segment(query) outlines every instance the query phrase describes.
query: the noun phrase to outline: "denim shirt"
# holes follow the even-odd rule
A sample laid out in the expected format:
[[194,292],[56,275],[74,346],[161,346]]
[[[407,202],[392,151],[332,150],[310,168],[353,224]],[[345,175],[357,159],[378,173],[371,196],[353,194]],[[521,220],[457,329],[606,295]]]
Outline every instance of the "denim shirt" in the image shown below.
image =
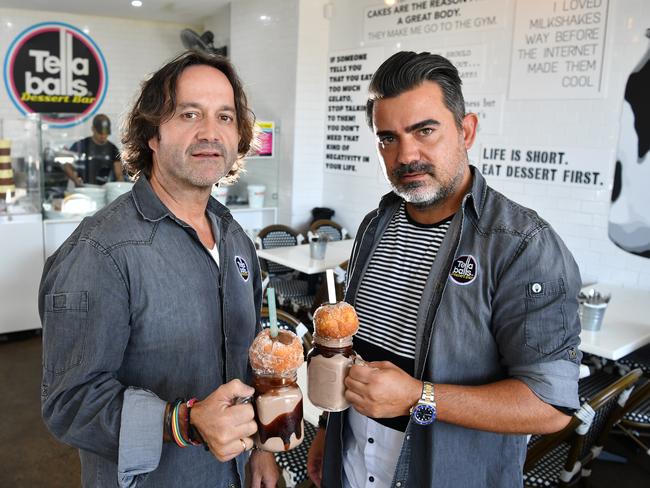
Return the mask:
[[[533,211],[518,205],[489,187],[477,169],[472,167],[473,183],[451,223],[428,277],[418,312],[415,370],[408,373],[419,379],[439,384],[482,385],[509,378],[521,379],[543,401],[559,407],[575,408],[579,407],[577,385],[580,359],[579,342],[578,295],[581,283],[578,267],[567,248],[552,228]],[[392,485],[396,487],[478,487],[493,488],[522,486],[522,472],[526,449],[526,436],[501,434],[470,429],[442,422],[421,426],[411,421],[406,430]],[[365,218],[357,235],[350,262],[346,301],[354,305],[358,287],[372,254],[395,211],[399,208],[400,199],[392,192],[383,198],[378,209]],[[330,414],[327,430],[322,487],[341,487],[341,451],[346,414],[342,413]]]
[[83,485],[90,487],[127,486],[171,487],[176,486],[227,487],[241,485],[245,455],[224,464],[200,447],[179,448],[173,443],[162,444],[165,403],[179,397],[203,399],[223,383],[238,378],[245,382],[250,378],[247,351],[258,329],[261,300],[260,272],[254,245],[224,206],[210,198],[207,210],[219,252],[219,267],[191,227],[174,216],[159,200],[145,177],[141,177],[131,191],[83,222],[46,263],[39,293],[39,307],[43,328],[42,414],[47,427],[59,440],[80,449]]

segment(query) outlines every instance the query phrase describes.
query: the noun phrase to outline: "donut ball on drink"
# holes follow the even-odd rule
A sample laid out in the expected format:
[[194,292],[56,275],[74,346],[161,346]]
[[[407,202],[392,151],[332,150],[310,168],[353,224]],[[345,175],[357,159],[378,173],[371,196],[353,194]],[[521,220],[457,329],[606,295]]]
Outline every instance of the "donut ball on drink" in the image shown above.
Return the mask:
[[271,337],[270,329],[264,329],[256,337],[249,349],[249,359],[252,368],[258,372],[270,374],[281,374],[291,370],[297,369],[302,363],[304,359],[303,346],[301,341],[295,333],[284,330],[279,330],[276,338]]
[[358,331],[359,323],[358,317],[354,308],[346,302],[340,302],[333,304],[323,304],[314,312],[314,320],[315,332],[319,337],[334,338],[341,338],[354,335]]

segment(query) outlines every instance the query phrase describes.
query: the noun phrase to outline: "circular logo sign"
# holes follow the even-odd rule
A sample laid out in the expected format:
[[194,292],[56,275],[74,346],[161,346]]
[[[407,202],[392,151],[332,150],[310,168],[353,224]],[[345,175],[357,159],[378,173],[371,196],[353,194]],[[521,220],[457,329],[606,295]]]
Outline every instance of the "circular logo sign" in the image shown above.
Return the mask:
[[243,258],[239,256],[235,256],[235,262],[238,270],[241,276],[244,281],[248,281],[249,275],[249,268],[247,263]]
[[48,22],[34,25],[26,29],[15,38],[8,49],[4,64],[4,79],[6,88],[10,98],[21,114],[40,113],[44,121],[55,127],[63,128],[79,124],[92,115],[102,103],[105,96],[108,82],[106,63],[101,51],[92,39],[82,31],[71,25],[59,22]]
[[450,274],[450,279],[454,282],[461,285],[468,285],[475,280],[477,273],[477,261],[472,255],[464,255],[458,257],[454,260]]

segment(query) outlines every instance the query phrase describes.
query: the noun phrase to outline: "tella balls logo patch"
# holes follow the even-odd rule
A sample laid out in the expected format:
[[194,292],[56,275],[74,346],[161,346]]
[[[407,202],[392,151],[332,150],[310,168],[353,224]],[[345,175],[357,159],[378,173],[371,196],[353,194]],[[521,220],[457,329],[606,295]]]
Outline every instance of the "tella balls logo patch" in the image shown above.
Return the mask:
[[452,281],[460,285],[467,285],[473,282],[477,276],[478,268],[476,259],[470,255],[465,255],[455,258],[451,271],[449,276]]
[[43,114],[42,118],[52,126],[61,128],[68,127],[81,123],[93,114],[102,103],[106,93],[108,81],[105,59],[95,42],[86,33],[71,25],[59,22],[48,22],[34,25],[25,30],[16,37],[9,47],[4,64],[4,81],[9,96],[15,106],[22,114],[37,113]]

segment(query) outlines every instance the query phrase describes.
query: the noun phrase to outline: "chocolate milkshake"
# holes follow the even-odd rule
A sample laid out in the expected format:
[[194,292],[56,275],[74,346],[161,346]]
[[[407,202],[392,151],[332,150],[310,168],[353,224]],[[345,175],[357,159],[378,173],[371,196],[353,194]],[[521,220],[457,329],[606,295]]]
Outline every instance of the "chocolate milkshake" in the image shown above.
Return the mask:
[[341,411],[348,408],[349,404],[345,398],[345,387],[344,380],[354,360],[355,354],[352,348],[352,337],[358,329],[358,320],[354,307],[344,302],[323,305],[317,309],[314,315],[315,334],[313,338],[314,346],[308,355],[308,395],[311,402],[317,407],[327,411]]
[[249,350],[249,358],[254,374],[254,386],[256,391],[253,404],[255,409],[258,431],[255,436],[256,447],[267,451],[278,452],[290,450],[299,445],[303,439],[303,421],[302,394],[297,382],[297,368],[303,363],[303,352],[301,340],[291,332],[280,330],[277,337],[272,338],[267,328],[259,333]]

